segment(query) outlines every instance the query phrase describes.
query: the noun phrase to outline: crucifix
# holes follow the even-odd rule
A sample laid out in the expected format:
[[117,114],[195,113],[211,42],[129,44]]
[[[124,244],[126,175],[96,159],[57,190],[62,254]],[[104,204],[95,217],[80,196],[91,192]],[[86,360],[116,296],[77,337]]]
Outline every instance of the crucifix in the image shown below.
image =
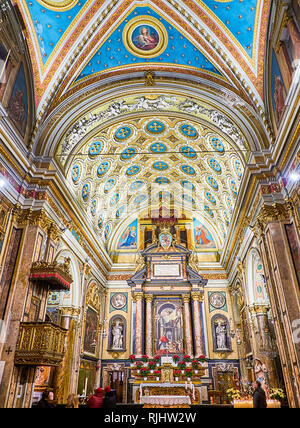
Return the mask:
[[5,353],[6,352],[9,356],[12,351],[13,353],[13,351],[10,346],[6,349]]

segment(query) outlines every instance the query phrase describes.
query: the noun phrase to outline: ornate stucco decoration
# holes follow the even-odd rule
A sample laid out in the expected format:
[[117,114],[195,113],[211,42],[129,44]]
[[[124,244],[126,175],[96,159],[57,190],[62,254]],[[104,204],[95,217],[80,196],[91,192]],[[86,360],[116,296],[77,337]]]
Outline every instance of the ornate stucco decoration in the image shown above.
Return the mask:
[[92,129],[113,118],[136,112],[161,112],[174,111],[191,114],[197,117],[201,116],[207,119],[237,144],[240,150],[247,151],[248,147],[244,137],[231,120],[225,115],[215,109],[210,109],[199,103],[188,98],[162,95],[158,95],[155,99],[150,99],[145,96],[137,97],[132,100],[127,100],[121,99],[106,105],[99,112],[91,112],[89,115],[79,119],[67,132],[63,142],[57,153],[58,159],[63,166],[66,163],[68,156],[71,152],[89,133]]

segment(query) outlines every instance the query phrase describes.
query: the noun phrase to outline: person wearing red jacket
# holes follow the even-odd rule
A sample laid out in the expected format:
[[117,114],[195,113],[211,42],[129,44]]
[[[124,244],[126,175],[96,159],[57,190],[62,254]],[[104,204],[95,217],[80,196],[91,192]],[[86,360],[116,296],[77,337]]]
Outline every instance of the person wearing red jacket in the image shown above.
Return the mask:
[[102,408],[103,402],[103,391],[101,388],[97,388],[94,394],[91,396],[90,397],[87,402],[87,407],[90,408]]

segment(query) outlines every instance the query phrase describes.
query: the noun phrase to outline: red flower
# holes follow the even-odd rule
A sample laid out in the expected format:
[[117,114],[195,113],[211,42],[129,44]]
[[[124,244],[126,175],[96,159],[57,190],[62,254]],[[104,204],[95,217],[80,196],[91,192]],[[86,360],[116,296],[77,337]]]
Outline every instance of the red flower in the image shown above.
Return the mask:
[[160,357],[161,356],[158,355],[154,356],[154,360],[158,361],[159,359],[160,361]]
[[130,355],[129,358],[131,361],[135,361],[136,358],[135,355]]
[[179,376],[181,373],[181,371],[179,370],[174,370],[174,374],[175,376]]
[[186,355],[183,357],[184,361],[189,362],[190,360],[190,356],[188,355]]
[[154,373],[158,375],[162,374],[161,373],[160,370],[155,370]]
[[174,361],[177,361],[181,358],[177,355],[174,355],[173,358]]
[[179,366],[184,368],[186,365],[185,361],[182,361],[178,363]]

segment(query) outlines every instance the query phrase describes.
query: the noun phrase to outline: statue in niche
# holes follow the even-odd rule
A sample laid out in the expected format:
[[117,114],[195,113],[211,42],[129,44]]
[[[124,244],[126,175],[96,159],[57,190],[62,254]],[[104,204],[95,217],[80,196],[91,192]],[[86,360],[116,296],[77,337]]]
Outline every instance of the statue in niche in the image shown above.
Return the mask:
[[123,349],[123,327],[120,321],[118,320],[116,320],[116,324],[112,327],[112,334],[113,338],[112,345],[112,349]]
[[226,325],[222,324],[221,320],[220,322],[219,320],[216,327],[216,338],[217,350],[227,350],[227,345],[226,347],[227,339],[227,332]]

